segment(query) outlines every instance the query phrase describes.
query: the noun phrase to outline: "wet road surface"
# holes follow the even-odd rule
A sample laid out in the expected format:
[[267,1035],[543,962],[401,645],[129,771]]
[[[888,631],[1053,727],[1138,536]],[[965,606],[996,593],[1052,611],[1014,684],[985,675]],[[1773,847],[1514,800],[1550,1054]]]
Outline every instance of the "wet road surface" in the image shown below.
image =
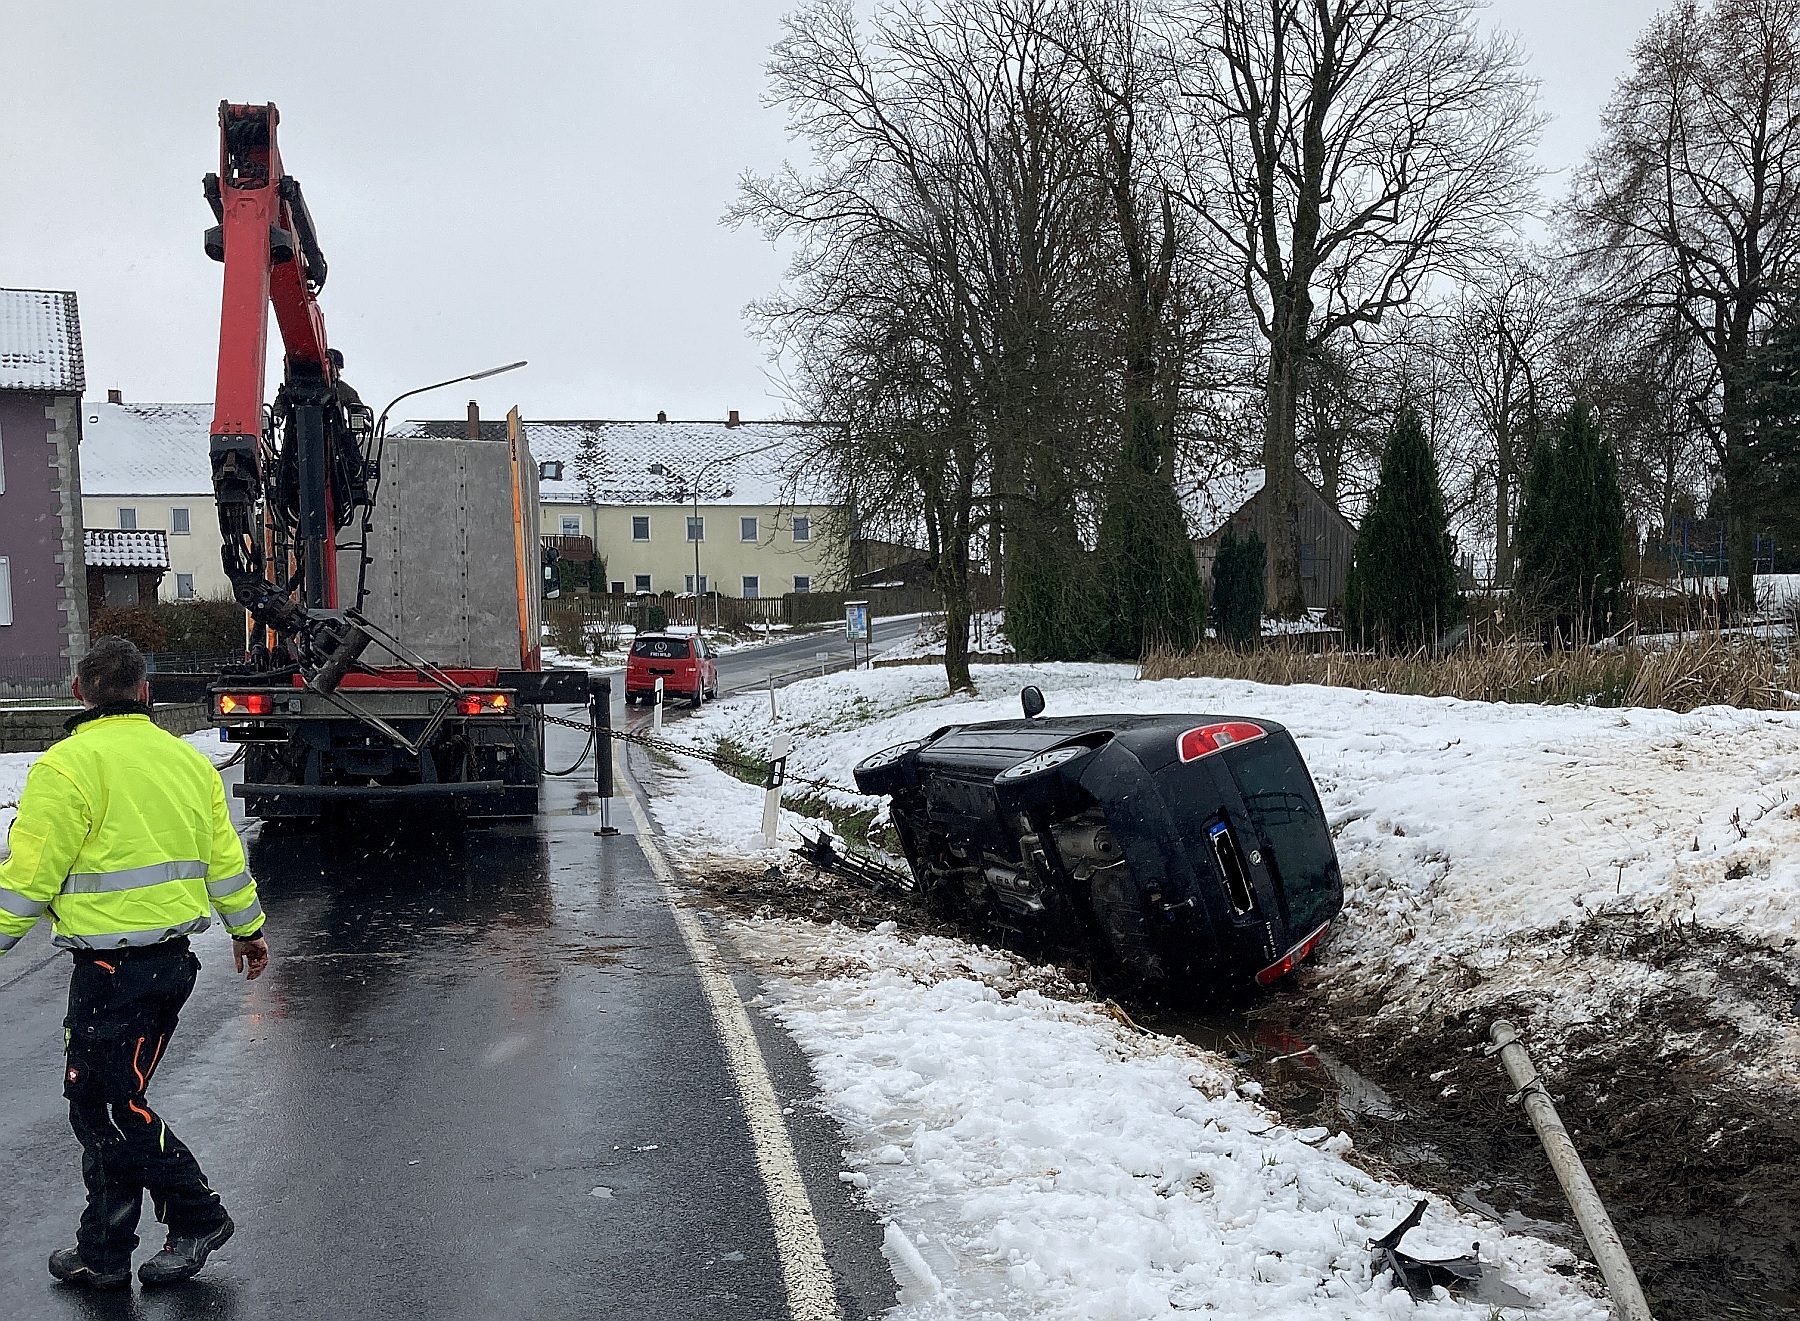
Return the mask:
[[[591,778],[549,782],[536,823],[466,833],[445,819],[252,830],[249,855],[268,911],[273,967],[254,985],[233,979],[228,941],[217,925],[194,943],[205,967],[150,1095],[159,1110],[195,1151],[237,1222],[238,1234],[192,1285],[159,1293],[92,1295],[58,1288],[44,1269],[49,1251],[71,1242],[83,1195],[59,1077],[68,956],[53,952],[43,923],[0,964],[0,1136],[10,1163],[0,1187],[0,1316],[23,1317],[534,1317],[777,1318],[789,1315],[768,1205],[735,1086],[668,902],[633,835],[597,838]],[[776,1026],[751,1015],[820,1226],[843,1317],[874,1316],[894,1299],[875,1223],[836,1179],[839,1139],[831,1123],[806,1104],[811,1085],[803,1058]],[[581,746],[573,731],[551,729],[550,763],[566,766]],[[138,1261],[161,1244],[147,1204]]]

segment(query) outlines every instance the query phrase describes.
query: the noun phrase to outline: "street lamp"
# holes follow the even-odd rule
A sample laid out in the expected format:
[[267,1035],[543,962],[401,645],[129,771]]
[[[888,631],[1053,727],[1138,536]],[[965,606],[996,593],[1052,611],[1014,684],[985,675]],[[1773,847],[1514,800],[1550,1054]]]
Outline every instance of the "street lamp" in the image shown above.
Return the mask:
[[387,416],[394,406],[407,398],[458,383],[482,380],[527,366],[527,359],[487,369],[413,389],[396,397],[382,410],[375,428],[377,436],[383,434]]

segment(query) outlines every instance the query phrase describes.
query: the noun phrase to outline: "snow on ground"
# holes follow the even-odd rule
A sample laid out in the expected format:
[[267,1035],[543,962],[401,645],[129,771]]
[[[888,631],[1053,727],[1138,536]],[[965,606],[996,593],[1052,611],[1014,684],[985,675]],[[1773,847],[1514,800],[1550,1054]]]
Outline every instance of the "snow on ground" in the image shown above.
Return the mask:
[[[1334,824],[1348,895],[1323,962],[1323,975],[1384,989],[1384,999],[1443,1010],[1447,974],[1479,984],[1481,1001],[1529,992],[1545,1026],[1563,1026],[1629,1010],[1635,998],[1656,988],[1657,972],[1644,964],[1592,956],[1582,950],[1578,929],[1593,918],[1633,911],[1653,923],[1698,922],[1770,948],[1788,949],[1800,935],[1800,715],[1705,707],[1692,713],[1479,703],[1312,686],[1276,687],[1231,680],[1192,679],[1140,682],[1122,665],[978,666],[979,697],[944,697],[940,671],[903,666],[798,684],[783,693],[780,719],[771,724],[766,705],[725,703],[684,726],[682,736],[703,743],[722,737],[760,753],[777,730],[795,735],[790,774],[852,787],[851,768],[872,752],[952,723],[1017,716],[1018,687],[1034,682],[1046,691],[1051,715],[1109,711],[1196,712],[1272,718],[1293,730]],[[1772,1049],[1765,1068],[1800,1083],[1800,1026],[1790,1017],[1753,1024]],[[871,808],[878,802],[847,793],[822,795],[841,807]]]
[[[1051,715],[1109,711],[1186,712],[1272,718],[1294,731],[1334,825],[1348,894],[1315,976],[1326,991],[1376,1002],[1399,1025],[1502,1004],[1523,1019],[1540,1067],[1555,1068],[1558,1041],[1577,1023],[1631,1023],[1651,996],[1678,990],[1714,1002],[1742,1034],[1729,1067],[1790,1086],[1800,1081],[1800,1029],[1784,1006],[1763,1006],[1704,972],[1615,953],[1596,924],[1631,918],[1661,930],[1694,920],[1766,949],[1790,951],[1800,933],[1800,714],[1709,708],[1690,713],[1474,703],[1331,688],[1198,679],[1142,682],[1124,665],[977,666],[978,695],[944,696],[942,671],[917,665],[832,675],[784,689],[775,721],[761,699],[726,702],[683,724],[677,736],[707,748],[722,738],[761,754],[777,732],[797,739],[789,774],[842,786],[820,795],[842,809],[876,806],[852,792],[851,767],[869,753],[953,723],[1016,717],[1022,684],[1043,687]],[[1220,1058],[1139,1039],[1092,1008],[1006,987],[1008,960],[964,944],[767,921],[739,940],[764,965],[775,1009],[807,1050],[872,1198],[918,1249],[943,1290],[915,1289],[906,1316],[1136,1316],[1210,1302],[1225,1316],[1405,1314],[1404,1295],[1370,1293],[1361,1245],[1403,1213],[1411,1195],[1256,1115]],[[693,860],[757,853],[758,790],[690,762],[664,779],[653,805],[675,848]],[[1552,1248],[1512,1239],[1503,1249],[1527,1289],[1551,1300],[1545,1316],[1583,1307],[1540,1269]],[[1451,1227],[1437,1206],[1422,1237],[1447,1248],[1495,1237],[1493,1225]],[[786,813],[784,837],[803,823]]]
[[[782,919],[734,923],[736,942],[764,969],[772,1010],[810,1056],[825,1103],[847,1136],[845,1181],[857,1184],[888,1223],[888,1254],[904,1287],[894,1321],[1010,1317],[1127,1321],[1184,1310],[1232,1318],[1468,1317],[1486,1312],[1444,1297],[1415,1308],[1389,1277],[1373,1280],[1366,1245],[1405,1216],[1417,1194],[1371,1176],[1345,1158],[1351,1139],[1323,1128],[1290,1129],[1255,1102],[1256,1084],[1239,1082],[1225,1061],[1172,1040],[1134,1034],[1096,1006],[1041,993],[1039,970],[959,941],[902,937],[888,923],[867,934]],[[1474,1240],[1510,1281],[1531,1295],[1545,1321],[1601,1321],[1607,1309],[1551,1268],[1569,1260],[1567,1251],[1436,1205],[1405,1246],[1427,1257],[1464,1255]]]

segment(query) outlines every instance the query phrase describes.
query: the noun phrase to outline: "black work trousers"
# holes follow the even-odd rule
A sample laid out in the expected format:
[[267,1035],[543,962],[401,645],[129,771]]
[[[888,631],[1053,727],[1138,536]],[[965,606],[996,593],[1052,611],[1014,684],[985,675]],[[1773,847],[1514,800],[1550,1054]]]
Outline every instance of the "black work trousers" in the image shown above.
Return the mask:
[[65,1094],[70,1102],[71,1126],[83,1149],[82,1171],[88,1197],[77,1239],[83,1262],[99,1274],[129,1269],[144,1190],[150,1191],[155,1214],[173,1236],[202,1236],[222,1224],[226,1213],[192,1154],[150,1107],[144,1095],[176,1027],[179,1012],[193,989],[200,963],[181,939],[156,946],[113,952],[76,952],[65,1030],[66,1044]]

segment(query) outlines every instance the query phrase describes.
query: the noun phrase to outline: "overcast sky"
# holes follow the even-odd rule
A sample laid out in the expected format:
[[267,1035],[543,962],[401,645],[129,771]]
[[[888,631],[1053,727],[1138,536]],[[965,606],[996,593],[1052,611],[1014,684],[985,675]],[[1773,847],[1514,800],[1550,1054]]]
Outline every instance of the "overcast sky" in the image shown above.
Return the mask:
[[[782,411],[762,346],[745,329],[743,306],[777,285],[782,264],[755,233],[721,226],[742,170],[768,171],[789,154],[782,115],[762,106],[763,68],[791,0],[666,0],[633,4],[372,0],[320,9],[222,0],[5,2],[6,84],[0,100],[0,285],[78,290],[91,397],[118,386],[129,400],[200,400],[212,397],[220,268],[202,255],[200,234],[211,221],[199,180],[217,165],[217,102],[275,101],[285,167],[302,181],[331,269],[323,300],[331,341],[347,354],[347,377],[375,407],[412,386],[524,357],[530,367],[476,387],[456,386],[401,410],[410,416],[457,413],[471,396],[491,415],[517,402],[528,417],[722,417],[733,407],[750,419]],[[1495,0],[1489,19],[1521,37],[1552,119],[1540,154],[1548,171],[1577,164],[1651,5],[1642,0]]]

